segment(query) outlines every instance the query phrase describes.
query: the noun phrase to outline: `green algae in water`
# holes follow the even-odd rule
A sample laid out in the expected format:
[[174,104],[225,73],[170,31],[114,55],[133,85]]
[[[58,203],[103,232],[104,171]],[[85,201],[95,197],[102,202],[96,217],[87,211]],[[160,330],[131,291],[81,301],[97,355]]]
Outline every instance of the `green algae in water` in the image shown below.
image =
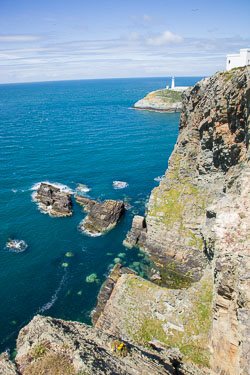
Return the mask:
[[123,258],[127,256],[126,255],[125,253],[119,253],[118,256],[119,258]]
[[68,257],[72,257],[75,255],[71,252],[66,252],[65,256]]
[[98,278],[96,273],[94,273],[90,274],[90,275],[85,278],[87,279],[85,279],[87,283],[99,283],[100,280]]

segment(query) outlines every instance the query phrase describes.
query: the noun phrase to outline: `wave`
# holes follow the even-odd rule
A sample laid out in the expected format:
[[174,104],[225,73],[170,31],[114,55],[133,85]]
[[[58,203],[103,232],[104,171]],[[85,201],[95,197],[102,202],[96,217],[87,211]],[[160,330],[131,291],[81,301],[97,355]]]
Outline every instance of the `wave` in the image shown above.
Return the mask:
[[87,193],[91,190],[87,185],[83,184],[78,184],[78,185],[75,190],[76,190],[77,194],[82,193],[82,194]]
[[159,176],[155,178],[154,177],[154,181],[159,182],[161,182],[164,176],[164,175],[160,176]]
[[58,294],[62,288],[63,285],[66,277],[66,275],[64,274],[60,282],[58,287],[55,292],[52,296],[50,300],[50,301],[45,304],[40,308],[38,310],[35,315],[36,315],[50,309],[54,304],[58,298]]
[[98,237],[104,234],[105,233],[100,232],[102,233],[92,233],[88,231],[88,230],[83,227],[84,223],[86,222],[86,218],[84,219],[80,222],[78,229],[79,227],[79,230],[88,236],[93,237]]
[[42,183],[44,183],[52,185],[60,189],[61,191],[66,192],[72,194],[73,194],[76,192],[69,187],[67,185],[55,182],[46,181],[42,181],[34,184],[32,186],[29,190],[33,191],[37,191]]
[[123,189],[129,186],[130,185],[126,182],[120,181],[113,181],[113,188],[116,189]]
[[28,247],[27,243],[23,240],[22,240],[15,239],[8,241],[5,247],[8,251],[18,253],[24,252],[27,248]]

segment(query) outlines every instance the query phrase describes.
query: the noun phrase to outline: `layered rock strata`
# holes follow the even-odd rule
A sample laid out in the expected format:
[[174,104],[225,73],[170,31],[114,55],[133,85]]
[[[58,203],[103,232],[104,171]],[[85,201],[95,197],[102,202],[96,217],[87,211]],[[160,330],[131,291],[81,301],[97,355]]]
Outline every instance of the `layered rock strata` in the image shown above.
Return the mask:
[[64,216],[70,216],[73,214],[72,207],[72,203],[71,194],[60,190],[61,189],[51,184],[45,183],[41,183],[38,189],[34,199],[37,201],[44,212],[48,212],[50,215],[59,217]]
[[[179,136],[166,173],[159,187],[153,190],[150,199],[146,218],[135,219],[125,241],[125,245],[138,245],[150,254],[151,258],[164,270],[169,270],[195,281],[190,287],[177,290],[165,290],[135,276],[124,275],[120,277],[102,314],[95,325],[110,333],[115,333],[132,340],[144,340],[148,343],[155,338],[173,346],[177,345],[188,358],[201,365],[210,367],[210,372],[219,375],[247,375],[250,367],[249,347],[250,317],[249,311],[250,263],[249,257],[250,241],[249,193],[250,177],[248,144],[249,140],[250,92],[249,66],[228,72],[220,72],[208,79],[203,80],[183,94],[183,111],[181,115]],[[116,316],[123,317],[118,322]]]
[[183,93],[183,109],[180,120],[180,128],[177,143],[169,161],[168,169],[159,186],[153,190],[150,197],[146,219],[140,235],[133,225],[131,233],[127,236],[126,245],[132,240],[131,245],[135,244],[134,237],[136,231],[136,242],[157,262],[166,266],[174,265],[175,269],[183,275],[190,274],[193,280],[199,280],[207,263],[208,259],[201,231],[201,225],[207,206],[227,193],[227,182],[239,175],[247,159],[248,138],[249,94],[249,68],[235,70],[229,74],[225,72],[217,73],[209,79],[205,79]]
[[8,375],[52,374],[53,375],[81,375],[85,374],[92,375],[133,375],[164,375],[185,374],[196,375],[201,374],[194,366],[181,364],[181,357],[178,352],[165,349],[155,350],[154,351],[137,346],[121,340],[111,335],[106,334],[101,331],[77,322],[67,322],[62,320],[45,317],[38,315],[25,327],[20,332],[17,341],[17,354],[15,359],[17,366],[18,372],[15,372],[15,367],[13,366],[4,359],[4,366],[12,371]]
[[153,341],[161,342],[162,345],[174,347],[179,349],[183,355],[185,360],[189,360],[203,367],[209,366],[210,357],[209,340],[209,334],[212,322],[212,299],[213,285],[211,273],[207,271],[199,282],[194,284],[188,289],[169,289],[161,287],[136,275],[128,274],[124,274],[119,277],[114,286],[110,298],[106,303],[102,312],[96,322],[94,321],[96,327],[108,333],[121,337],[126,340],[147,346]]
[[108,277],[105,281],[98,296],[98,300],[97,305],[94,311],[92,312],[91,317],[92,323],[95,324],[103,312],[107,302],[109,299],[118,280],[122,274],[138,274],[133,270],[129,268],[125,267],[124,267],[120,264],[116,264]]
[[84,220],[80,224],[80,229],[88,232],[91,234],[102,234],[102,233],[112,229],[117,223],[125,212],[124,201],[107,200],[103,202],[99,202],[85,197],[75,196],[77,202],[83,206],[85,211],[89,213]]
[[138,109],[150,110],[164,112],[180,112],[182,108],[181,94],[183,94],[181,92],[172,90],[164,89],[160,90],[159,90],[151,92],[144,98],[140,100],[135,103],[133,108]]

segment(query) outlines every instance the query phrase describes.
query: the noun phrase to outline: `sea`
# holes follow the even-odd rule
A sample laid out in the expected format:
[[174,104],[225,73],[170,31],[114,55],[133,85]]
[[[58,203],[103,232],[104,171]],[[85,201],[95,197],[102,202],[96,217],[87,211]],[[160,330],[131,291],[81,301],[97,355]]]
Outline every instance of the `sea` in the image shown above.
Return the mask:
[[[144,215],[151,190],[158,185],[161,177],[165,172],[178,135],[179,113],[162,113],[130,109],[134,103],[153,90],[161,89],[171,84],[171,77],[154,78],[85,80],[14,84],[0,84],[0,318],[0,352],[9,348],[13,351],[19,330],[31,320],[34,315],[39,314],[91,324],[91,312],[96,305],[98,292],[113,266],[118,262],[134,269],[142,276],[147,277],[151,264],[146,255],[137,249],[127,249],[122,244],[135,214]],[[127,201],[128,209],[124,217],[113,230],[99,237],[91,237],[79,230],[79,224],[86,214],[73,198],[73,217],[55,218],[41,212],[32,197],[38,184],[43,181],[60,184],[65,191],[78,192],[96,200],[114,199]],[[24,240],[28,247],[22,252],[12,252],[5,244],[11,239]],[[192,86],[203,77],[176,77],[176,86]],[[120,184],[113,181],[125,182]]]

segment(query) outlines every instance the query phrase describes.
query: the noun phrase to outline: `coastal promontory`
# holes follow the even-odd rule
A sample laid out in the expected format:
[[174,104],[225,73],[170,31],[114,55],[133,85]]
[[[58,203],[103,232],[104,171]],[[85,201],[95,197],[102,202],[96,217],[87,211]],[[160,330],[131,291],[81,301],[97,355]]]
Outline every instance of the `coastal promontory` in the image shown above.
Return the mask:
[[182,100],[181,98],[182,92],[169,89],[163,89],[155,91],[149,93],[145,98],[141,99],[135,103],[133,108],[138,109],[149,110],[163,112],[180,112],[182,108]]

